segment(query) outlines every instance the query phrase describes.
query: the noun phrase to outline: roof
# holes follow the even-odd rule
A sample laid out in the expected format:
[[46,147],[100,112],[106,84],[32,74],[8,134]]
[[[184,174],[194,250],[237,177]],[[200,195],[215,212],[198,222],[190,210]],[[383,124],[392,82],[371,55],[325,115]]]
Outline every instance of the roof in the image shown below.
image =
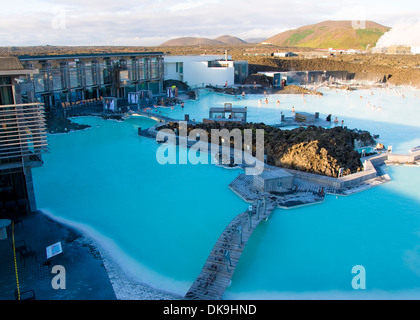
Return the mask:
[[122,56],[126,57],[139,56],[162,56],[165,54],[162,52],[124,52],[122,53],[98,53],[76,54],[52,55],[41,55],[37,56],[25,55],[17,57],[22,61],[39,60],[67,59],[82,58],[94,58],[105,57],[103,58],[112,57],[117,57]]
[[293,177],[293,175],[282,169],[276,169],[272,170],[266,170],[257,177],[264,179],[262,180],[269,180],[273,179],[284,178]]
[[[222,55],[171,55],[166,55],[165,58],[165,63],[187,62],[202,62],[215,61],[224,60],[226,56]],[[231,56],[228,56],[228,60],[231,60]]]
[[8,56],[10,57],[0,57],[0,69],[1,71],[12,70],[22,70],[24,69],[21,63],[17,57],[12,57]]
[[0,57],[0,76],[17,76],[38,73],[38,70],[28,70],[24,69],[20,61],[17,57],[7,56],[9,57]]

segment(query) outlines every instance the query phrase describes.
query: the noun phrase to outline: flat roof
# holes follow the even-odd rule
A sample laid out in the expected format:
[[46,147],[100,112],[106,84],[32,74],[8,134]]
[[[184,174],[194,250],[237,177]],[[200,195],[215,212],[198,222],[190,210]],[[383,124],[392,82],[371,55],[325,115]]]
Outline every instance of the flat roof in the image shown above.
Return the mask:
[[209,111],[212,112],[231,112],[236,113],[234,112],[241,113],[245,113],[247,112],[247,108],[243,108],[233,107],[230,109],[226,109],[223,107],[211,107]]
[[[166,55],[165,57],[165,61],[166,63],[187,62],[202,62],[217,61],[224,60],[225,56],[226,55]],[[231,57],[229,54],[228,59],[228,61],[231,61]]]
[[257,177],[259,177],[265,180],[269,180],[273,179],[282,178],[293,177],[293,175],[289,173],[285,170],[281,169],[275,169],[273,170],[266,170]]
[[49,60],[58,59],[87,58],[91,58],[106,57],[104,58],[113,57],[117,57],[122,56],[126,57],[137,56],[162,56],[165,54],[162,52],[125,52],[121,53],[103,53],[81,54],[75,54],[53,55],[40,55],[36,56],[26,55],[18,56],[19,60],[23,61],[34,60]]

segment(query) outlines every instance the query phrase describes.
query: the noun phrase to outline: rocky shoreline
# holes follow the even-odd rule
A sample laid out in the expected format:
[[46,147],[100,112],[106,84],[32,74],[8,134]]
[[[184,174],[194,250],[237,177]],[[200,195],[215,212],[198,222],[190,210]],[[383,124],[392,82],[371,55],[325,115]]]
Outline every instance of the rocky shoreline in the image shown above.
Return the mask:
[[[267,158],[267,164],[290,169],[332,177],[337,177],[341,168],[343,176],[358,172],[363,171],[363,165],[360,159],[360,155],[355,149],[357,143],[357,147],[371,146],[376,144],[375,140],[369,132],[357,130],[351,130],[345,127],[336,127],[327,129],[315,126],[302,127],[291,130],[283,130],[261,123],[248,123],[240,125],[234,124],[228,124],[223,127],[216,123],[201,123],[194,125],[188,125],[187,131],[189,132],[194,129],[201,129],[208,133],[207,140],[211,141],[210,133],[212,129],[219,130],[223,128],[228,130],[237,129],[241,130],[250,129],[254,130],[259,129],[264,129],[264,147]],[[175,129],[179,130],[177,122],[170,122],[161,128]],[[256,153],[254,137],[252,154]],[[234,148],[234,142],[231,138],[231,147]]]
[[83,130],[92,127],[88,125],[78,124],[74,122],[67,118],[59,118],[48,115],[46,119],[47,131],[49,134],[68,133],[72,131]]

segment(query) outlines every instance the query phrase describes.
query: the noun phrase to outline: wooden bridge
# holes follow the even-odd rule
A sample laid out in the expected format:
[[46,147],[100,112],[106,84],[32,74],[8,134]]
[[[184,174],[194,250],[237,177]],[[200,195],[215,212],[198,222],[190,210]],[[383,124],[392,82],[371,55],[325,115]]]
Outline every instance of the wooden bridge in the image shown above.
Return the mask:
[[253,232],[260,222],[268,218],[271,214],[275,207],[273,203],[268,200],[261,200],[253,204],[253,211],[246,211],[236,216],[229,224],[222,233],[211,251],[204,265],[200,274],[189,289],[184,298],[188,300],[220,300],[225,292],[226,288],[230,285],[232,277],[244,248]]

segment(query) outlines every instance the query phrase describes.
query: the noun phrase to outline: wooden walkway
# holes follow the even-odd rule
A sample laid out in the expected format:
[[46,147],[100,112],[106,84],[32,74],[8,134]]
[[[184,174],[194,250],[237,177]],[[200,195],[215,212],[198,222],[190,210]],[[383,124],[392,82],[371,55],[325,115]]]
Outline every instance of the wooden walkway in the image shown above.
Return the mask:
[[[204,265],[200,274],[185,295],[184,299],[191,300],[220,300],[225,292],[226,288],[230,285],[232,277],[244,248],[253,232],[260,222],[270,216],[275,207],[267,198],[265,208],[262,200],[259,207],[256,202],[252,205],[254,209],[251,215],[247,211],[236,216],[225,229],[220,236],[209,255]],[[249,218],[251,216],[251,224]]]
[[155,112],[139,111],[137,111],[133,114],[147,117],[160,122],[165,122],[178,121],[180,121],[173,118],[166,116],[160,114]]

